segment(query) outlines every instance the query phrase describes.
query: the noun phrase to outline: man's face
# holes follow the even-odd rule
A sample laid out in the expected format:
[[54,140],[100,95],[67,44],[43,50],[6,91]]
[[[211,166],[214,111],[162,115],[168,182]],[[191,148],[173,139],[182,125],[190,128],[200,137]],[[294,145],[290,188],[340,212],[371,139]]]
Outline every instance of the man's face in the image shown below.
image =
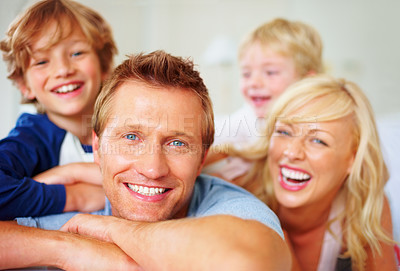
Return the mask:
[[195,181],[201,170],[202,162],[202,146],[201,125],[202,111],[200,99],[192,92],[180,89],[162,89],[135,82],[127,82],[120,86],[112,102],[110,116],[100,139],[95,136],[93,141],[95,160],[100,166],[103,176],[103,185],[107,196],[111,203],[113,215],[131,220],[142,221],[157,221],[185,217],[192,193]]

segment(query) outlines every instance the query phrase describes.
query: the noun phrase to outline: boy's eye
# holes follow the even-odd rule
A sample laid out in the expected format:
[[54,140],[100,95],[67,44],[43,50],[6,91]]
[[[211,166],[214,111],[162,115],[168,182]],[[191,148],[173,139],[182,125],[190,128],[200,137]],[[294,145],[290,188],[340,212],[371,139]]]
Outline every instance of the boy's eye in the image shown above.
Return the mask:
[[269,70],[271,71],[266,71],[266,74],[270,76],[271,75],[277,75],[278,73],[278,71],[273,71]]
[[178,140],[175,140],[170,143],[169,144],[169,145],[174,146],[183,146],[186,144]]
[[34,65],[37,66],[43,65],[49,62],[45,60],[42,60],[34,62]]
[[242,72],[242,77],[245,78],[249,78],[251,75],[251,73],[249,72]]
[[138,140],[138,136],[134,134],[129,134],[124,137],[127,138],[129,140]]
[[76,52],[72,53],[73,58],[74,57],[82,55],[84,53],[81,51]]

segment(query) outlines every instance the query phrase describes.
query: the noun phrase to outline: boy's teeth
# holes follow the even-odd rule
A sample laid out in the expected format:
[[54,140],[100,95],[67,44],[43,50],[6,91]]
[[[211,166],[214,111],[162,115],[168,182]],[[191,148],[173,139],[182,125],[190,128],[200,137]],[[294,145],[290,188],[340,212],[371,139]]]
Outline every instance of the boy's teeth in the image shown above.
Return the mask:
[[71,84],[69,85],[65,85],[55,90],[56,93],[67,93],[73,91],[79,87],[79,85],[77,84]]
[[164,188],[157,188],[151,187],[151,188],[143,186],[141,186],[130,184],[129,183],[127,184],[130,189],[135,192],[146,196],[151,196],[158,195],[164,193],[166,189]]
[[285,177],[285,179],[289,179],[297,181],[306,181],[310,179],[311,177],[311,176],[303,172],[293,170],[286,168],[281,168],[281,172],[283,177]]

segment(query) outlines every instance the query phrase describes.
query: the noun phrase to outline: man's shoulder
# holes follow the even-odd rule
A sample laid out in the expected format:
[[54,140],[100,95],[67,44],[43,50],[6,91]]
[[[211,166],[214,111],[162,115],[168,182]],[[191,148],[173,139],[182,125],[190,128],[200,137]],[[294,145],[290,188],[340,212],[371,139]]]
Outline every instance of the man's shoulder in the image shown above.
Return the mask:
[[202,189],[203,191],[204,192],[209,193],[215,190],[217,190],[229,192],[233,192],[245,195],[252,197],[254,197],[253,195],[244,189],[238,186],[224,180],[220,178],[213,176],[204,174],[200,174],[197,178],[195,186],[195,189]]
[[267,205],[262,202],[249,192],[242,188],[233,184],[216,177],[205,175],[201,175],[197,178],[191,203],[188,212],[188,216],[194,217],[198,217],[214,215],[230,215],[245,219],[256,220],[275,230],[279,234],[283,237],[281,226],[277,217]]
[[236,185],[226,181],[217,177],[201,174],[197,179],[195,184],[192,202],[194,201],[193,205],[198,206],[200,210],[209,208],[211,206],[223,206],[230,202],[239,202],[243,201],[245,205],[255,203],[261,205],[267,206],[259,200],[252,194],[246,190]]

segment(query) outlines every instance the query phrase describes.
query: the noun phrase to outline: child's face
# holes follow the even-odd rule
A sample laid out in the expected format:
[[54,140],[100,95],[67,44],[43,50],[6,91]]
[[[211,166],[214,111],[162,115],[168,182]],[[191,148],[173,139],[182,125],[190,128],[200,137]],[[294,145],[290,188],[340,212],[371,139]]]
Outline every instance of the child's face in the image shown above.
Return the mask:
[[[36,98],[44,108],[50,119],[65,118],[87,115],[92,115],[94,103],[102,82],[106,75],[101,70],[99,58],[95,51],[79,28],[74,27],[70,35],[63,37],[60,41],[48,48],[49,43],[55,34],[55,23],[50,23],[33,42],[31,47],[32,55],[25,75],[24,82],[20,87],[25,96],[30,99]],[[68,29],[63,33],[69,33]]]
[[241,79],[241,91],[246,100],[253,108],[258,118],[259,117],[265,117],[272,105],[282,92],[291,84],[300,79],[300,76],[296,70],[294,61],[290,58],[279,54],[267,47],[263,47],[257,42],[250,46],[240,59]]

